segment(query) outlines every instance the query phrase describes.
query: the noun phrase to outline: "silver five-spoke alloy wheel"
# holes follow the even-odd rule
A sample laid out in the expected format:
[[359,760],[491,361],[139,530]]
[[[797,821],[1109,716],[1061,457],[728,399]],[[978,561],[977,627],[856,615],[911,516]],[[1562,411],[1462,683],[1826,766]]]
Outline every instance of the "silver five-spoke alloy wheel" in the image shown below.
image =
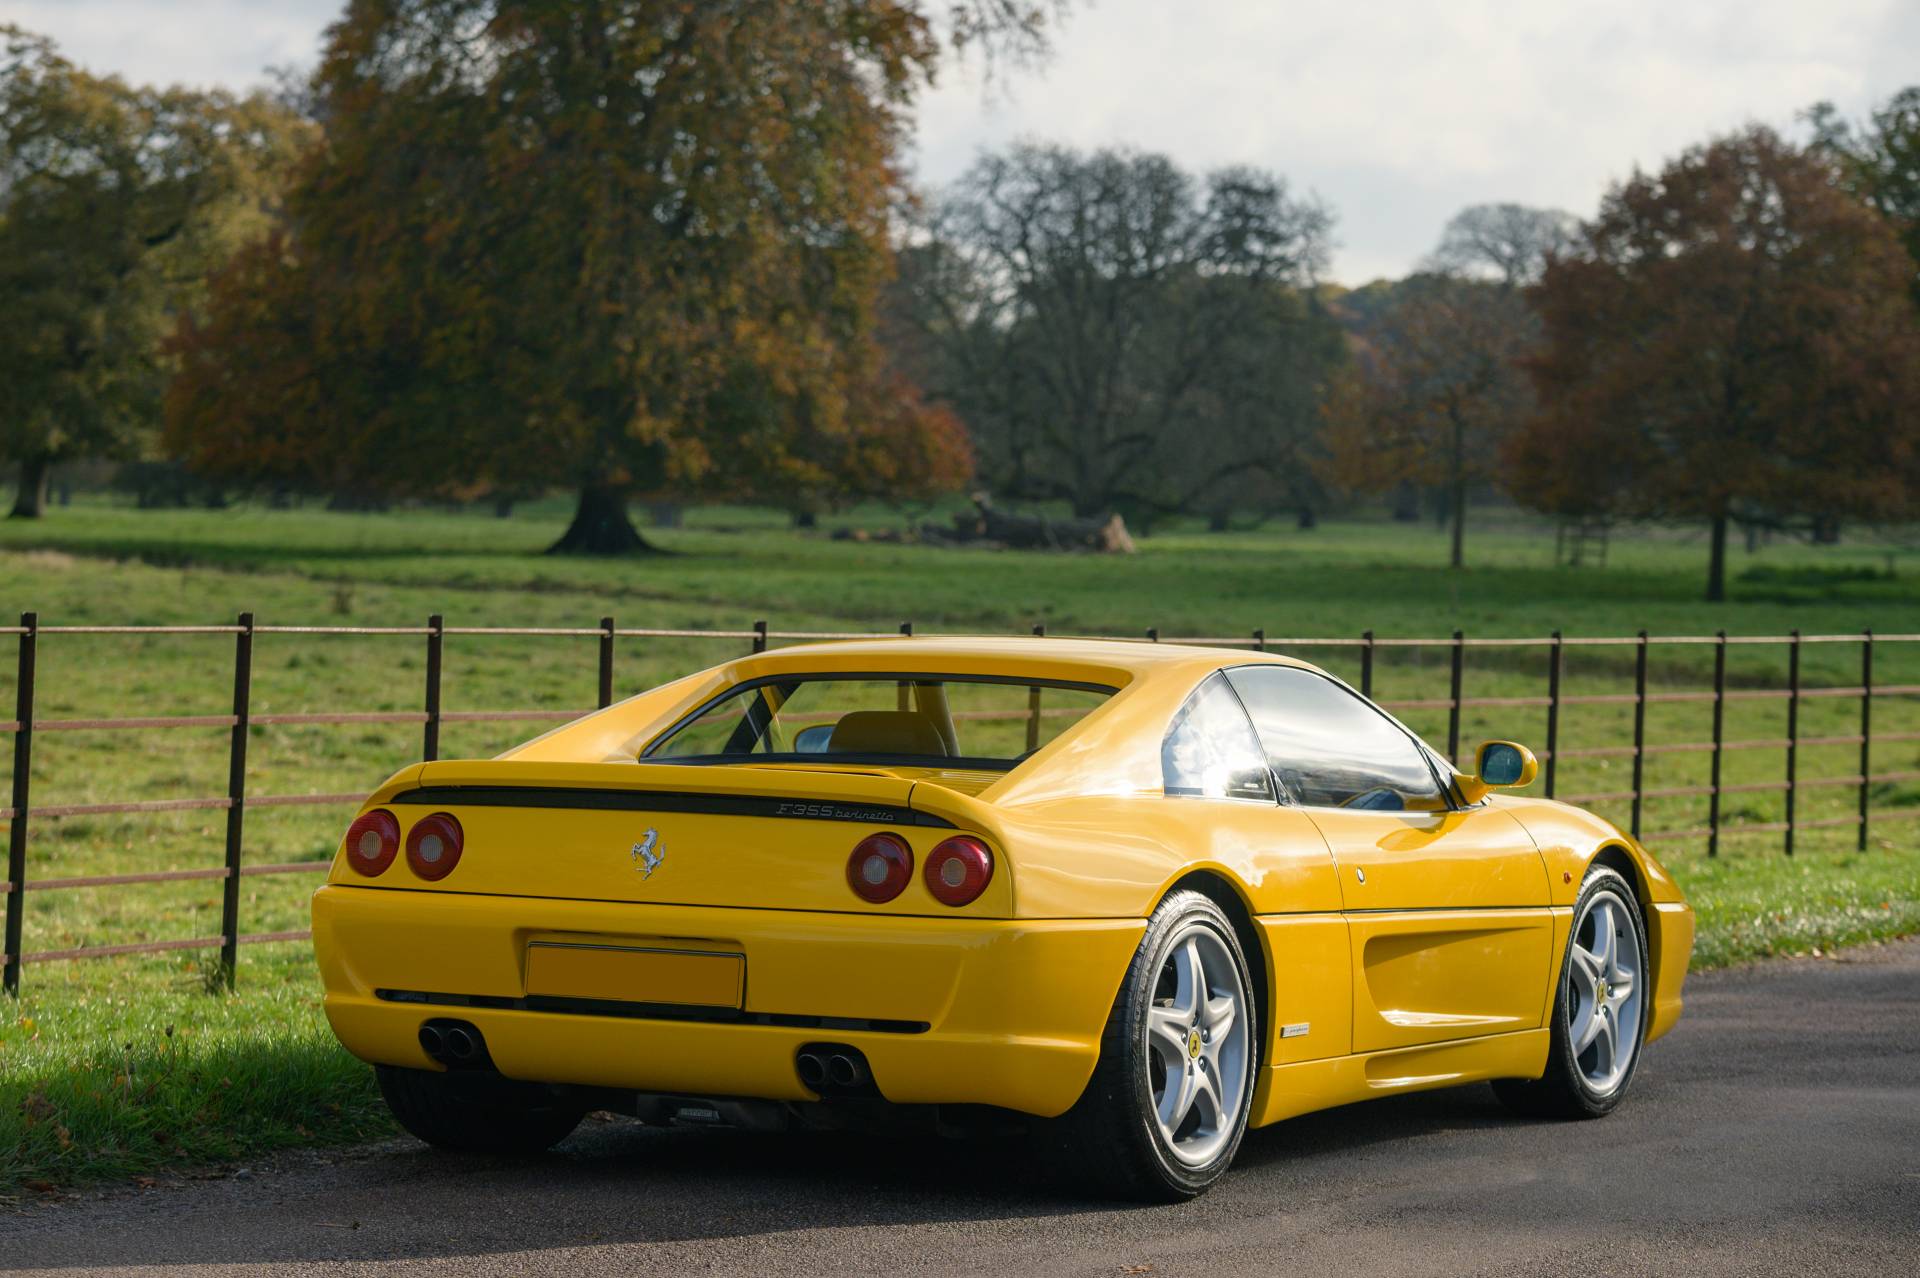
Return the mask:
[[1612,892],[1600,891],[1590,897],[1575,924],[1568,973],[1567,1013],[1573,1060],[1588,1087],[1599,1096],[1609,1094],[1622,1083],[1632,1064],[1641,1034],[1643,983],[1637,969],[1642,948],[1634,916]]
[[1249,1094],[1248,997],[1236,959],[1215,930],[1197,919],[1179,932],[1165,951],[1147,1020],[1148,1070],[1155,1119],[1167,1148],[1181,1163],[1198,1168],[1213,1159],[1233,1136]]

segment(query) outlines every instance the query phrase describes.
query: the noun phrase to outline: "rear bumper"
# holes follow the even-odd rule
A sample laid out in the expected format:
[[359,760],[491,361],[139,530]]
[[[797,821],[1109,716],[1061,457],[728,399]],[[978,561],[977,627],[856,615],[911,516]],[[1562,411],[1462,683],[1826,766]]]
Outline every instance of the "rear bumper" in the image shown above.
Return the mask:
[[[328,885],[313,898],[314,934],[330,1024],[346,1048],[366,1061],[434,1070],[417,1037],[424,1020],[452,1014],[480,1028],[496,1066],[509,1077],[642,1091],[803,1101],[815,1098],[796,1077],[795,1054],[802,1044],[827,1040],[852,1044],[865,1053],[882,1096],[897,1103],[979,1103],[1051,1117],[1077,1100],[1096,1062],[1099,1038],[1125,968],[1144,931],[1144,920],[996,921],[572,901]],[[726,949],[746,955],[744,1020],[721,1022],[485,1006],[524,999],[527,940],[557,933],[624,938],[669,948]],[[451,1008],[382,997],[394,991],[461,996],[480,1004]]]

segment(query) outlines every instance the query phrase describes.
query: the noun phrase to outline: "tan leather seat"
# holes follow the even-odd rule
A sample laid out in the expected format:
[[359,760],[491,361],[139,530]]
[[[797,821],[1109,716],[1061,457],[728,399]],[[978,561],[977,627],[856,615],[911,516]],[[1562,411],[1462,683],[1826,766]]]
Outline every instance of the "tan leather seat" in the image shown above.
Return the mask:
[[913,711],[853,711],[836,721],[826,749],[831,753],[935,756],[948,757],[949,751],[940,730],[929,717]]

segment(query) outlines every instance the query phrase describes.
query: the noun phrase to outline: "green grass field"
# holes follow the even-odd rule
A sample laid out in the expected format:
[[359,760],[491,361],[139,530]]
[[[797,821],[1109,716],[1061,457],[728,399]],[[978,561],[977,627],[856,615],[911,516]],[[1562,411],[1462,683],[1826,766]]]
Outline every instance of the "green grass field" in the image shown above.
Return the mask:
[[[223,623],[250,609],[262,624],[418,625],[436,611],[452,626],[591,626],[608,613],[628,627],[744,629],[762,617],[778,629],[1022,632],[1040,622],[1056,633],[1304,637],[1443,636],[1458,626],[1472,636],[1667,634],[1920,633],[1920,563],[1898,545],[1775,546],[1733,559],[1732,601],[1703,605],[1704,539],[1675,532],[1616,538],[1607,568],[1555,568],[1551,533],[1508,518],[1470,533],[1468,571],[1445,571],[1445,540],[1430,528],[1366,522],[1213,534],[1174,526],[1146,540],[1132,558],[1061,556],[880,544],[791,531],[772,511],[697,510],[685,528],[649,533],[669,554],[620,563],[553,560],[538,553],[564,525],[564,504],[525,506],[513,519],[425,510],[366,517],[303,511],[140,512],[101,504],[59,509],[43,522],[0,524],[0,611],[38,610],[43,624]],[[0,1192],[191,1162],[230,1160],[284,1144],[355,1139],[386,1128],[366,1072],[331,1043],[305,945],[287,942],[243,950],[237,994],[208,995],[210,952],[28,966],[23,1000],[0,1011]],[[1808,830],[1790,862],[1776,834],[1735,837],[1710,861],[1700,839],[1651,840],[1701,912],[1700,963],[1802,952],[1920,928],[1920,823],[1894,819],[1920,807],[1920,782],[1877,783],[1874,839],[1860,852],[1851,829]],[[230,636],[46,636],[41,640],[37,719],[226,713],[231,685]],[[38,805],[220,796],[227,781],[226,729],[39,733],[32,768]],[[254,713],[419,709],[425,665],[421,638],[262,635],[255,644]],[[225,817],[211,812],[35,819],[28,870],[31,879],[217,866]],[[219,885],[205,881],[29,893],[25,920],[28,951],[211,935],[219,929]],[[595,697],[594,640],[455,636],[446,640],[445,709],[585,709]],[[416,726],[256,726],[250,741],[252,795],[364,791],[420,754]],[[246,858],[254,864],[326,859],[349,813],[329,806],[251,809]],[[626,693],[745,651],[742,640],[622,639],[615,691]],[[1544,692],[1545,655],[1538,649],[1468,649],[1467,694],[1522,698]],[[1388,701],[1444,697],[1449,673],[1444,649],[1381,648],[1374,692]],[[243,931],[300,929],[315,875],[245,878]],[[1631,689],[1632,648],[1570,648],[1568,693],[1618,693]],[[1631,706],[1569,707],[1562,747],[1618,746],[1630,739]],[[1536,707],[1481,707],[1465,715],[1464,744],[1497,735],[1540,744],[1545,713]],[[1707,688],[1710,648],[1654,646],[1649,685],[1658,692]],[[546,725],[449,722],[442,755],[490,755]],[[1627,790],[1629,759],[1567,759],[1560,772],[1561,795]],[[1709,706],[1699,702],[1649,707],[1649,742],[1706,741]],[[1859,646],[1850,643],[1804,648],[1807,688],[1857,683]],[[1733,647],[1730,688],[1779,687],[1784,646]],[[1784,702],[1730,702],[1729,739],[1782,738]],[[1857,732],[1856,699],[1810,697],[1801,709],[1805,737]],[[1646,784],[1655,790],[1705,782],[1706,754],[1650,756]],[[1725,782],[1760,786],[1781,777],[1781,749],[1729,753]],[[1799,797],[1803,821],[1845,818],[1858,798],[1851,784],[1808,788]],[[1801,778],[1846,777],[1858,771],[1856,746],[1804,746]],[[1879,644],[1879,683],[1920,685],[1920,644]],[[1705,799],[1649,799],[1647,831],[1701,825]],[[1920,698],[1884,697],[1874,705],[1877,732],[1920,732]],[[1726,798],[1729,822],[1780,820],[1780,794],[1754,790]],[[1920,743],[1891,741],[1876,749],[1875,772],[1920,772]],[[1446,713],[1423,708],[1402,717],[1444,746]],[[1352,648],[1298,651],[1355,678]],[[11,645],[0,641],[0,707],[13,704]],[[878,528],[899,516],[861,510],[836,522]],[[1624,801],[1593,805],[1624,822]]]

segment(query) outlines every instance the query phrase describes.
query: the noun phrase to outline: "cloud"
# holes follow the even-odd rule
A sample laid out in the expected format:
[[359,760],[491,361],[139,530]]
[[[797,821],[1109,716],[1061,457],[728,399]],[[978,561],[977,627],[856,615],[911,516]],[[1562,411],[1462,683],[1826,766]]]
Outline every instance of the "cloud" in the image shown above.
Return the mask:
[[265,82],[268,67],[310,64],[317,60],[322,32],[342,11],[342,0],[10,0],[3,18],[21,27],[53,37],[67,57],[99,74],[116,73],[132,82],[246,88]]
[[[1340,217],[1334,275],[1349,282],[1402,273],[1434,246],[1445,220],[1466,204],[1507,199],[1591,214],[1607,185],[1710,135],[1756,120],[1790,128],[1799,109],[1827,97],[1853,116],[1919,77],[1910,56],[1920,45],[1920,3],[1894,0],[1451,0],[1083,0],[1067,20],[1054,61],[1037,72],[1010,72],[995,86],[983,85],[978,66],[949,67],[921,106],[916,165],[924,182],[951,181],[981,149],[1028,137],[1088,146],[1125,144],[1169,153],[1193,169],[1245,162],[1271,168],[1328,200]],[[9,19],[52,36],[80,63],[146,82],[257,84],[266,66],[311,63],[341,0],[11,0]]]
[[1920,44],[1920,8],[1905,0],[1615,0],[1604,6],[1539,0],[1187,0],[1101,0],[1071,16],[1052,65],[984,92],[977,73],[951,76],[922,105],[917,161],[922,180],[938,184],[960,173],[979,149],[1031,136],[1086,146],[1128,144],[1169,153],[1194,168],[1245,161],[1271,168],[1326,198],[1341,217],[1335,275],[1352,282],[1405,271],[1433,246],[1446,219],[1467,203],[1513,200],[1591,214],[1607,185],[1705,138],[1755,120],[1785,128],[1811,102],[1829,97],[1853,114],[1918,78],[1908,55]]

